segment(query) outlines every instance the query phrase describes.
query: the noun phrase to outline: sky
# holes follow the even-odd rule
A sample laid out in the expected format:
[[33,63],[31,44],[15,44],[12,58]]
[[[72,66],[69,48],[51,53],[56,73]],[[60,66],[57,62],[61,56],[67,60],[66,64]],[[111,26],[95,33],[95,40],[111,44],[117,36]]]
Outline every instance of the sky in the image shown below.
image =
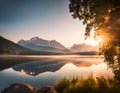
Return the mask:
[[84,40],[85,36],[84,37],[85,26],[82,25],[82,22],[77,19],[73,19],[69,11],[69,0],[0,0],[0,35],[16,43],[21,39],[28,40],[33,37],[37,37],[48,40],[55,40],[67,47],[71,47],[72,45],[76,43],[77,44],[83,43],[95,45],[93,38],[92,40],[91,38],[86,41]]

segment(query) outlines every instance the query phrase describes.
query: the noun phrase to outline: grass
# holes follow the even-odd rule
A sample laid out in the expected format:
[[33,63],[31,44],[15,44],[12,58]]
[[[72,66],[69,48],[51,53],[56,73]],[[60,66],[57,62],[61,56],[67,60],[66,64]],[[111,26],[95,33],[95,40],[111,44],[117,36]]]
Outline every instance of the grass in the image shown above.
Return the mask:
[[90,76],[87,78],[82,78],[84,77],[78,78],[79,77],[74,77],[71,79],[64,78],[59,81],[55,88],[59,93],[120,93],[120,84],[117,80],[108,78],[106,79],[103,77],[97,78],[96,76],[96,78],[91,75],[92,76]]

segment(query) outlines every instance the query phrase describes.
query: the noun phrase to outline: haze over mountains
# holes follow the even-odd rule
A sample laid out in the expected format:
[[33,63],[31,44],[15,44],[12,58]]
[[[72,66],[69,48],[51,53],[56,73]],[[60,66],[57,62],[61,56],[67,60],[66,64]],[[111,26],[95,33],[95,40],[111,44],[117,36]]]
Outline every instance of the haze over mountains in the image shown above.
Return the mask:
[[74,52],[85,52],[94,51],[98,51],[98,47],[96,46],[89,45],[83,44],[74,44],[70,49]]
[[[82,54],[79,52],[86,52],[85,54],[90,54],[87,52],[95,51],[97,51],[97,47],[91,46],[92,45],[80,44],[75,44],[70,48],[69,49],[63,46],[62,44],[55,40],[45,40],[38,37],[34,37],[29,40],[22,40],[18,41],[18,43],[17,44],[0,36],[0,54],[25,54],[30,55],[28,54],[32,55],[30,54],[34,55],[34,54],[36,55],[43,54],[47,55],[46,54],[72,54],[78,53],[76,54]],[[94,54],[93,52],[92,54]]]
[[6,39],[0,36],[0,54],[20,54],[25,53],[36,52],[34,50],[28,49],[18,45],[9,40]]
[[47,55],[56,54],[62,54],[60,53],[50,52],[42,51],[38,51],[34,50],[24,47],[21,46],[11,41],[0,36],[0,54],[11,54],[24,55],[41,55],[46,54],[44,55],[49,54]]
[[24,47],[32,49],[38,51],[43,51],[56,52],[69,52],[71,51],[66,48],[61,44],[55,40],[52,40],[48,41],[50,40],[45,40],[38,37],[34,37],[29,40],[21,40],[17,42],[19,43],[16,43]]

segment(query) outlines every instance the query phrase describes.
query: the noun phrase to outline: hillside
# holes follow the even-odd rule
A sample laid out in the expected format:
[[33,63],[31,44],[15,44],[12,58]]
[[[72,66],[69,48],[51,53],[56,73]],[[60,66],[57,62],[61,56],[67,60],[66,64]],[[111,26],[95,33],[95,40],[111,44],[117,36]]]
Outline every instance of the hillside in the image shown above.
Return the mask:
[[27,48],[21,46],[16,44],[17,43],[15,43],[0,36],[0,54],[19,54],[17,55],[21,54],[26,55],[24,54],[30,55],[43,54],[59,54],[61,53],[47,52],[41,51],[37,51]]
[[98,51],[98,47],[96,46],[89,45],[85,44],[74,44],[70,49],[72,50],[70,51],[77,52],[85,52],[94,51]]
[[70,52],[70,50],[66,48],[61,44],[55,40],[45,40],[38,37],[34,37],[29,40],[21,40],[17,42],[19,43],[16,43],[24,47],[32,49],[38,51],[54,52]]

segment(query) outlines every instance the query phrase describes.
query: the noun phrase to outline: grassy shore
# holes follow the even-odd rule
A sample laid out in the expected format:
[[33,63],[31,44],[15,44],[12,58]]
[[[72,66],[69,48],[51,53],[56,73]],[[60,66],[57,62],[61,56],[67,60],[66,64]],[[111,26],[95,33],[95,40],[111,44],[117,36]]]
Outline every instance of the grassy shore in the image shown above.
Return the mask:
[[59,90],[59,93],[120,93],[120,82],[116,81],[118,80],[107,78],[106,80],[104,77],[96,78],[91,75],[92,76],[90,76],[87,78],[86,79],[82,77],[81,78],[75,77],[74,77],[71,79],[69,79],[65,78],[59,81],[55,88],[58,92]]

